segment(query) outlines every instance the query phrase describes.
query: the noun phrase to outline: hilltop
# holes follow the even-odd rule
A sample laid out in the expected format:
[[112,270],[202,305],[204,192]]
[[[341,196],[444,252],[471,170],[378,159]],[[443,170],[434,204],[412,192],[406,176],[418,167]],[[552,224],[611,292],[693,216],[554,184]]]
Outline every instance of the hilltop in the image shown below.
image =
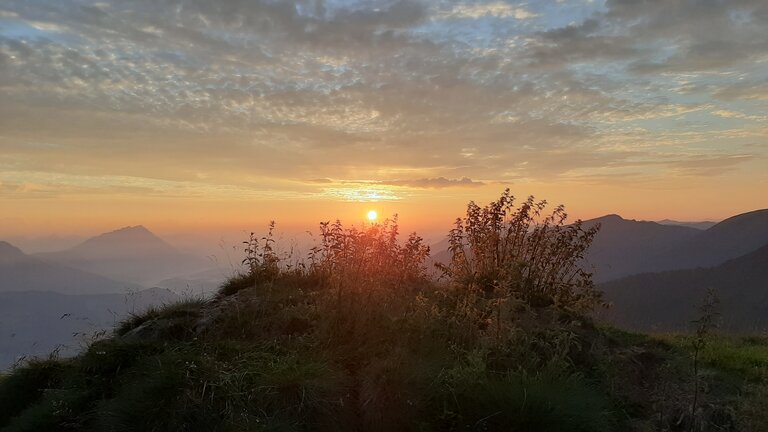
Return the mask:
[[[554,431],[741,430],[765,430],[766,370],[768,366],[768,340],[717,339],[708,326],[702,325],[697,337],[648,337],[604,327],[589,318],[602,305],[602,298],[578,263],[598,230],[578,224],[564,225],[561,210],[541,222],[532,216],[533,200],[514,208],[506,194],[486,208],[470,205],[468,215],[451,235],[452,259],[441,268],[448,282],[437,284],[427,279],[424,264],[429,251],[416,234],[399,241],[397,225],[389,222],[360,229],[342,227],[341,223],[320,225],[321,241],[308,263],[299,266],[275,253],[274,236],[254,237],[247,243],[248,271],[228,281],[213,300],[188,300],[148,310],[121,323],[110,337],[95,342],[81,355],[68,360],[51,359],[32,361],[0,380],[0,431],[119,430],[254,431],[271,430],[447,431],[454,430]],[[508,218],[518,223],[509,231],[496,222]]]

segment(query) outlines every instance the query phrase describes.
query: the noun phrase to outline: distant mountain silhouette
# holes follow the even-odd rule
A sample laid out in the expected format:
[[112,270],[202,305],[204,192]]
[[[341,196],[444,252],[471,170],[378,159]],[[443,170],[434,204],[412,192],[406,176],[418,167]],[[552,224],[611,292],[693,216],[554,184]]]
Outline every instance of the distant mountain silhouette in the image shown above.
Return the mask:
[[717,224],[717,222],[711,221],[688,222],[684,221],[678,221],[669,219],[665,219],[660,221],[656,221],[660,224],[665,225],[683,226],[703,230],[705,230]]
[[0,260],[7,259],[11,259],[15,257],[20,257],[25,254],[18,248],[5,241],[0,241]]
[[126,294],[68,295],[58,293],[33,291],[25,292],[0,292],[0,372],[22,356],[45,356],[58,347],[60,355],[72,355],[77,353],[84,342],[96,332],[108,329],[132,312],[139,312],[151,305],[158,305],[176,300],[178,296],[167,290],[155,288]]
[[753,251],[768,243],[768,209],[763,209],[750,212],[731,217],[715,225],[689,240],[661,253],[647,264],[655,271],[714,266]]
[[768,244],[752,252],[714,267],[641,274],[620,279],[600,285],[613,305],[605,316],[621,325],[639,330],[684,330],[689,328],[691,321],[698,318],[697,306],[701,304],[707,288],[714,288],[721,301],[720,308],[724,330],[744,332],[760,332],[768,329]]
[[587,260],[594,268],[596,282],[605,281],[632,274],[654,270],[647,265],[649,260],[661,252],[672,248],[695,237],[702,232],[690,227],[667,225],[646,221],[627,220],[617,215],[613,214],[585,221],[584,226],[588,228],[600,223],[601,228],[587,254]]
[[113,280],[99,275],[53,263],[46,262],[36,257],[24,254],[21,250],[6,242],[0,240],[0,292],[17,291],[48,291],[71,294],[88,294],[123,293],[129,290],[137,290],[142,288],[137,285]]
[[589,263],[595,270],[595,281],[602,282],[641,273],[714,266],[748,253],[768,243],[768,208],[738,215],[725,220],[705,230],[675,225],[665,225],[654,222],[627,220],[617,215],[610,215],[584,222],[586,227],[601,223],[601,229],[588,252],[587,259]]
[[202,270],[208,267],[205,260],[179,251],[142,226],[133,226],[124,228],[94,237],[72,248],[62,251],[36,254],[43,259],[99,274],[115,279],[150,286],[161,280]]

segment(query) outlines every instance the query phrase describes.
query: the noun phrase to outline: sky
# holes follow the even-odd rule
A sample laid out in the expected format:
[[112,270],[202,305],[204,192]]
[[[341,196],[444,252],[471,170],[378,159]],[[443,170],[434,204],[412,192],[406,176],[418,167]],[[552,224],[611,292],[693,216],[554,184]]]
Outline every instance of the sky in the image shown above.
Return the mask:
[[442,229],[463,213],[467,201],[489,202],[507,187],[520,199],[530,195],[566,206],[573,219],[616,213],[635,219],[717,220],[768,205],[768,4],[765,0],[572,0],[512,1],[199,0],[0,0],[0,236],[78,236],[141,223],[160,233],[219,232],[263,226],[272,219],[286,229],[310,229],[325,219],[360,223],[371,208],[385,216],[397,213],[404,227],[425,231]]

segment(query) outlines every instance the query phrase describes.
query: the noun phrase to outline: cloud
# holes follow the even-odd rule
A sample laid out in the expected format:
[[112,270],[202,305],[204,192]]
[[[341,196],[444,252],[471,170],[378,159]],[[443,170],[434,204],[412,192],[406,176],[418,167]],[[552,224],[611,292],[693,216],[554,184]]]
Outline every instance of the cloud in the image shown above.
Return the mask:
[[385,186],[367,183],[359,183],[354,185],[350,184],[345,186],[324,188],[319,195],[320,197],[328,199],[328,198],[348,202],[369,202],[398,201],[404,198],[404,194],[398,191],[395,191]]
[[454,5],[452,9],[444,15],[451,18],[469,18],[476,19],[488,16],[500,18],[506,18],[511,17],[517,20],[526,20],[539,16],[522,6],[514,6],[508,3],[499,1],[494,2],[480,3],[461,3]]
[[748,128],[736,133],[724,125],[727,112],[742,113],[741,121],[759,121],[754,113],[765,112],[768,47],[768,5],[760,0],[643,2],[609,1],[602,5],[548,6],[544,3],[382,1],[366,2],[194,0],[178,1],[125,0],[91,4],[69,1],[14,2],[0,17],[7,30],[0,37],[0,165],[23,171],[142,178],[201,186],[202,191],[264,189],[280,194],[305,194],[355,178],[412,188],[468,187],[519,179],[550,181],[594,172],[607,166],[617,170],[670,163],[665,154],[690,154],[686,146],[697,145],[703,158],[689,163],[702,166],[722,152],[739,155],[743,145],[765,140],[765,135]]
[[718,175],[734,169],[738,165],[753,160],[756,156],[749,154],[735,154],[731,155],[711,156],[694,156],[671,163],[670,166],[675,172],[685,175],[698,176]]
[[724,100],[730,101],[735,100],[747,100],[768,101],[768,79],[764,82],[741,82],[718,88],[714,91],[714,97]]
[[608,61],[628,63],[628,72],[640,74],[699,72],[715,71],[764,58],[768,36],[762,29],[768,22],[768,6],[759,0],[747,0],[732,2],[712,2],[707,0],[638,2],[619,0],[608,0],[605,5],[605,11],[595,13],[583,22],[541,32],[527,46],[527,54],[532,64],[538,66],[557,67],[576,62]]
[[439,189],[453,187],[477,187],[487,185],[483,182],[473,180],[467,177],[463,177],[459,179],[450,179],[443,177],[438,177],[434,178],[425,178],[409,180],[398,180],[382,181],[383,184],[416,188]]

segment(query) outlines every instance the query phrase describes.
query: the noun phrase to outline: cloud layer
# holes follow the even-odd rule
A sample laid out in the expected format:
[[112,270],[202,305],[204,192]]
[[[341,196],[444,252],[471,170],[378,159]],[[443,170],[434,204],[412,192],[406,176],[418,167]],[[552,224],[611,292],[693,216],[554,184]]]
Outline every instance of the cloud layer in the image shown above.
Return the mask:
[[353,1],[125,0],[117,1],[5,0],[0,2],[0,196],[26,197],[62,193],[146,193],[176,195],[250,191],[260,196],[343,197],[345,185],[361,182],[403,190],[472,187],[490,183],[545,180],[589,182],[617,178],[642,181],[719,175],[766,162],[768,139],[764,114],[768,109],[768,5],[764,0],[548,1],[521,3],[501,1]]

